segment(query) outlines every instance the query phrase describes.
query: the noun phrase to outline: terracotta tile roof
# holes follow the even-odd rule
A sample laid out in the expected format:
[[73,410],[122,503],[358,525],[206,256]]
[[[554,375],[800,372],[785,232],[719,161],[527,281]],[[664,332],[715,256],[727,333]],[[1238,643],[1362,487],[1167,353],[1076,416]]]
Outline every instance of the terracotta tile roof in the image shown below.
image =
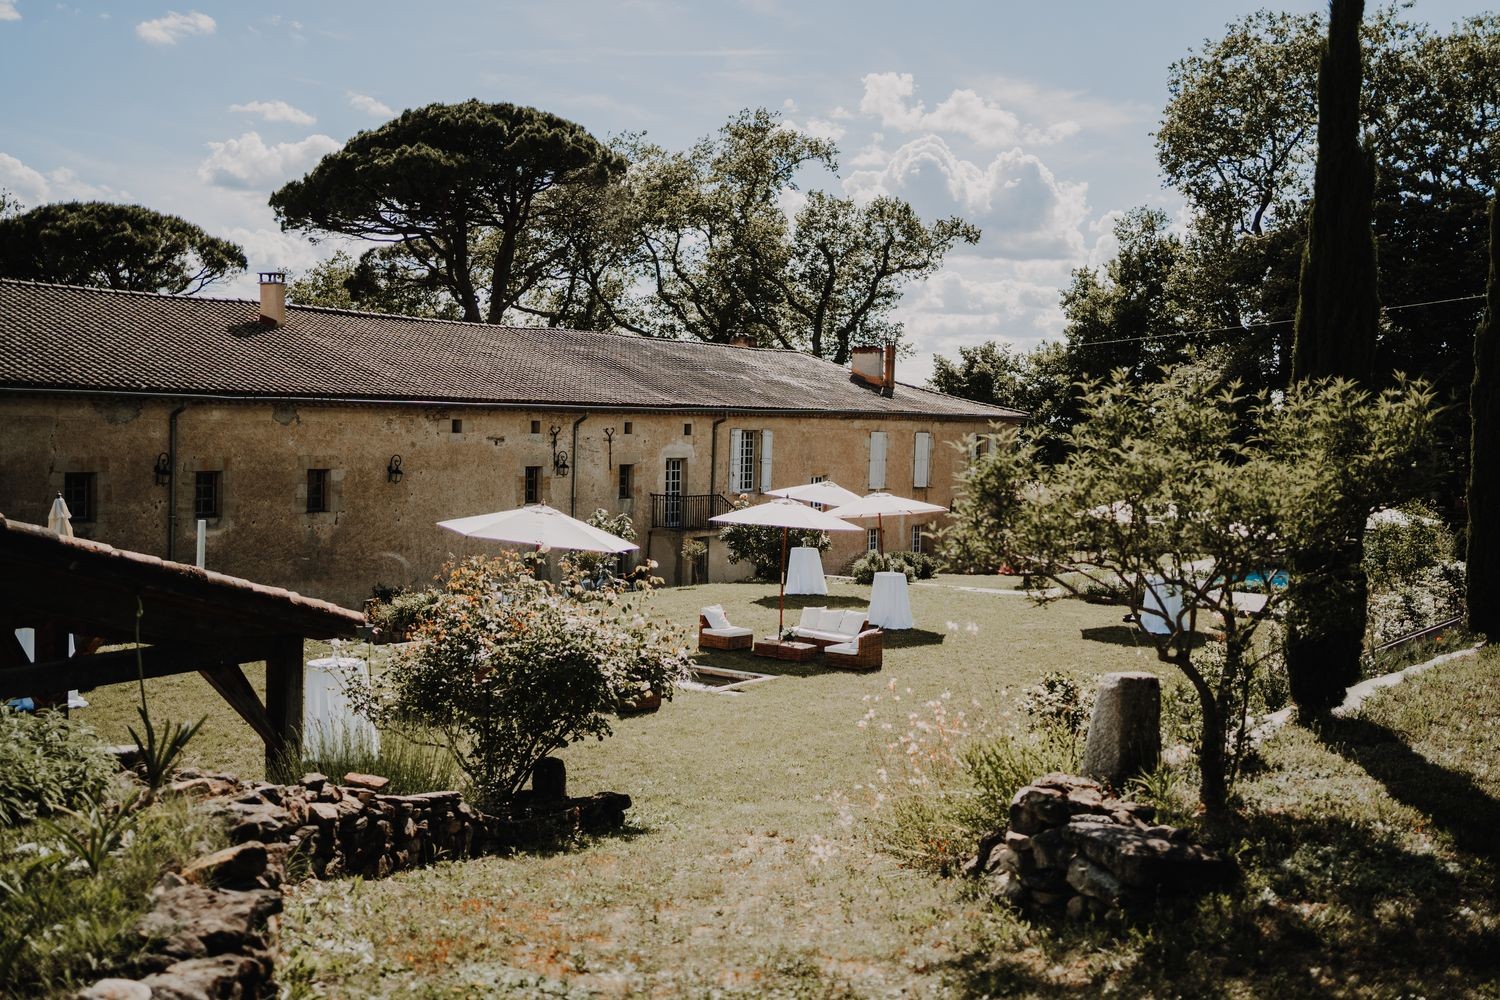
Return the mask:
[[259,302],[125,292],[0,279],[0,387],[339,400],[754,410],[905,415],[1015,420],[1024,414],[899,383],[890,399],[852,382],[845,368],[795,351],[753,349],[601,332],[509,327],[292,306],[281,328],[259,323]]

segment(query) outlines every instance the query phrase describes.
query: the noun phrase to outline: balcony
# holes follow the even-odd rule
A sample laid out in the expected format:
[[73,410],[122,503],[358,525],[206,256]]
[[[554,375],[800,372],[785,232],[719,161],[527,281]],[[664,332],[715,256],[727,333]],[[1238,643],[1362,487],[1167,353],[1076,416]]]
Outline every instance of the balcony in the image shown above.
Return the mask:
[[721,494],[696,494],[692,495],[651,493],[652,512],[651,525],[652,529],[689,530],[713,529],[717,527],[708,519],[733,509],[732,504]]

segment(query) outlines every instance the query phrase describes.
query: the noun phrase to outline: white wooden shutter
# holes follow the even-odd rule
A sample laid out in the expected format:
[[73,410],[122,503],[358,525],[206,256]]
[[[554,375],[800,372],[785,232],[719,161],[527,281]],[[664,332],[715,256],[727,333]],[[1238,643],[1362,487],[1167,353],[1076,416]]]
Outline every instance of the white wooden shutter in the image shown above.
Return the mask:
[[729,461],[729,473],[727,480],[731,492],[745,492],[749,489],[742,484],[742,470],[741,455],[744,432],[740,429],[731,429],[730,434]]
[[772,469],[773,443],[773,431],[766,429],[760,432],[760,476],[759,491],[764,492],[773,488]]
[[925,488],[930,486],[932,435],[928,432],[917,432],[915,436],[914,451],[913,488]]
[[886,488],[886,470],[887,436],[886,432],[875,431],[870,433],[869,476],[869,486],[871,490],[880,490]]

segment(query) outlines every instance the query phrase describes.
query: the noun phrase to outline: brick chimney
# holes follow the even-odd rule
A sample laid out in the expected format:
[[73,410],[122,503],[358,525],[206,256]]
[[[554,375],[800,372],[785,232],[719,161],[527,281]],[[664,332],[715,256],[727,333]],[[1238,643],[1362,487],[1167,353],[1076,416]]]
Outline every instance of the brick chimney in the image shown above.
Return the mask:
[[858,346],[851,349],[851,380],[878,390],[885,396],[892,396],[895,382],[895,356],[896,349],[893,342],[883,345]]
[[260,318],[262,322],[277,326],[284,325],[285,319],[286,274],[280,271],[259,272],[260,288]]

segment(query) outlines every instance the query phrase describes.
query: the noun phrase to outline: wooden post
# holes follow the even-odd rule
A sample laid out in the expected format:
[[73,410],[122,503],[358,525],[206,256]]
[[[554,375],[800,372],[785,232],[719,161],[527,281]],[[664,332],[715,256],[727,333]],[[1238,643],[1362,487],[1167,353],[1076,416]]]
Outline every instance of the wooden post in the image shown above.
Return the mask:
[[290,757],[300,754],[303,716],[304,681],[303,640],[300,636],[290,636],[277,640],[274,652],[266,659],[266,708],[271,727],[277,738],[275,743],[266,743],[266,762],[268,775],[277,757],[284,753]]

